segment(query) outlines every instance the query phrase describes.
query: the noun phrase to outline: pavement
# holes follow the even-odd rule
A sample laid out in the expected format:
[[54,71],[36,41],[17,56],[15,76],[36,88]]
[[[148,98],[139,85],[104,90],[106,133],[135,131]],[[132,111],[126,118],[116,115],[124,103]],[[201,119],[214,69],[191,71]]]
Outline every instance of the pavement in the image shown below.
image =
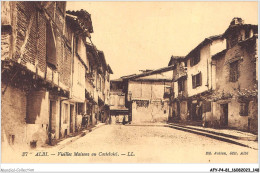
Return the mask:
[[193,125],[186,125],[179,123],[167,123],[169,124],[163,123],[137,123],[133,124],[127,124],[127,126],[158,126],[174,128],[175,129],[184,131],[195,134],[200,135],[218,140],[229,143],[234,144],[253,149],[258,150],[258,136],[254,134],[237,130],[229,129],[217,129],[199,126]]
[[[131,126],[118,124],[119,125],[104,125],[95,129],[91,132],[67,144],[59,149],[53,148],[42,150],[49,153],[50,157],[22,157],[21,161],[26,162],[30,161],[30,159],[35,159],[40,163],[257,163],[258,150],[231,143],[218,140],[208,137],[173,128],[166,127],[161,124],[152,124],[144,126],[140,125]],[[67,156],[67,153],[71,153],[72,156]]]
[[[31,150],[27,157],[22,156],[21,152],[5,153],[2,156],[2,161],[8,163],[16,161],[16,163],[30,163],[34,162],[43,163],[258,163],[258,150],[248,147],[253,144],[249,144],[241,145],[242,141],[258,144],[256,143],[258,142],[235,139],[231,139],[236,141],[230,142],[231,138],[223,140],[224,136],[211,137],[215,134],[202,134],[203,131],[197,130],[197,133],[192,129],[182,127],[172,124],[156,124],[138,125],[123,125],[119,124],[115,125],[108,125],[100,124],[85,133],[84,131],[76,136],[64,139],[54,146],[50,146],[42,149],[43,150]],[[39,152],[41,154],[48,153],[48,157],[44,156],[39,157],[34,155]]]
[[37,148],[37,150],[42,151],[40,150],[45,150],[47,148],[51,148],[56,150],[60,150],[64,148],[67,145],[73,142],[89,133],[105,125],[105,123],[100,123],[96,125],[91,127],[92,128],[88,128],[81,131],[76,135],[74,136],[68,136],[68,137],[57,142],[58,143],[54,146],[47,145],[47,144],[44,146]]
[[[199,135],[225,142],[249,148],[256,150],[258,150],[258,136],[251,133],[239,131],[240,130],[226,129],[217,129],[204,127],[200,126],[190,125],[186,125],[179,123],[167,123],[169,124],[163,123],[133,123],[131,124],[127,124],[124,126],[149,127],[147,126],[154,127],[167,127],[187,132]],[[73,136],[63,139],[56,144],[55,146],[51,146],[47,145],[37,149],[38,150],[43,150],[47,148],[51,148],[57,150],[61,150],[66,146],[96,129],[105,125],[105,123],[100,123],[89,129],[86,129],[82,131],[75,136]]]

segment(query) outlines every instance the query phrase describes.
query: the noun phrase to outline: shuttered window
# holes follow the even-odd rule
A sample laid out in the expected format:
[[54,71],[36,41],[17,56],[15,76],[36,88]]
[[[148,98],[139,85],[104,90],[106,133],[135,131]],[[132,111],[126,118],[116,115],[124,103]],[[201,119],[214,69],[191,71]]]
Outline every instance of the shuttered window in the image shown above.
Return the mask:
[[192,76],[192,87],[195,88],[196,88],[202,85],[202,77],[201,72],[196,75]]
[[54,68],[57,68],[57,64],[56,51],[55,36],[54,31],[50,23],[47,23],[46,28],[46,57],[48,65],[49,65]]

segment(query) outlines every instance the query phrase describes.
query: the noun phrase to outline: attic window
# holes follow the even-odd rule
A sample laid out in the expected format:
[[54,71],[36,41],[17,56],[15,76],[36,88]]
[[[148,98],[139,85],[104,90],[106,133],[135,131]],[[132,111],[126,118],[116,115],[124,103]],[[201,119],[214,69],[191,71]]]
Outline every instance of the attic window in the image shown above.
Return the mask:
[[47,23],[46,28],[46,58],[48,65],[56,69],[57,68],[57,64],[56,49],[55,38],[55,34],[51,25],[51,23]]
[[200,61],[200,51],[197,51],[193,56],[190,61],[190,66],[193,66],[199,63]]

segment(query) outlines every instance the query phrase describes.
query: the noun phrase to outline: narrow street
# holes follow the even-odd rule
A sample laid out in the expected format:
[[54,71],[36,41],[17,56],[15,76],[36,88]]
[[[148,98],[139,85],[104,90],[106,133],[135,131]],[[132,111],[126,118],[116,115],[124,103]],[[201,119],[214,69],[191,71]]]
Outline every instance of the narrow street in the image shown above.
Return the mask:
[[[258,150],[256,150],[220,141],[206,137],[166,127],[160,126],[135,126],[113,125],[105,125],[68,144],[59,150],[55,147],[49,148],[49,153],[55,153],[55,156],[49,157],[47,159],[43,157],[36,157],[41,162],[53,162],[84,163],[134,163],[241,163],[256,162]],[[75,152],[81,153],[85,153],[85,156],[75,156]],[[231,155],[230,152],[237,152],[238,155]],[[245,155],[240,155],[242,151],[248,153]],[[213,155],[206,155],[206,152],[211,152]],[[71,152],[71,156],[67,155],[66,152]],[[96,157],[91,154],[96,152]],[[128,154],[133,156],[127,156]]]

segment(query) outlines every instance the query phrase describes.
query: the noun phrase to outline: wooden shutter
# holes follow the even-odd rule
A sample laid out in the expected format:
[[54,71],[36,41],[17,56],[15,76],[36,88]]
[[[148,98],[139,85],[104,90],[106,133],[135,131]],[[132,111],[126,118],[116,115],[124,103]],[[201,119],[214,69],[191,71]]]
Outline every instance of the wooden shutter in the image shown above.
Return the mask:
[[195,76],[192,76],[192,88],[194,89],[196,86],[196,80]]
[[56,51],[56,47],[54,35],[53,30],[50,23],[47,23],[46,28],[46,55],[47,63],[51,64],[52,65],[56,68],[57,66]]

